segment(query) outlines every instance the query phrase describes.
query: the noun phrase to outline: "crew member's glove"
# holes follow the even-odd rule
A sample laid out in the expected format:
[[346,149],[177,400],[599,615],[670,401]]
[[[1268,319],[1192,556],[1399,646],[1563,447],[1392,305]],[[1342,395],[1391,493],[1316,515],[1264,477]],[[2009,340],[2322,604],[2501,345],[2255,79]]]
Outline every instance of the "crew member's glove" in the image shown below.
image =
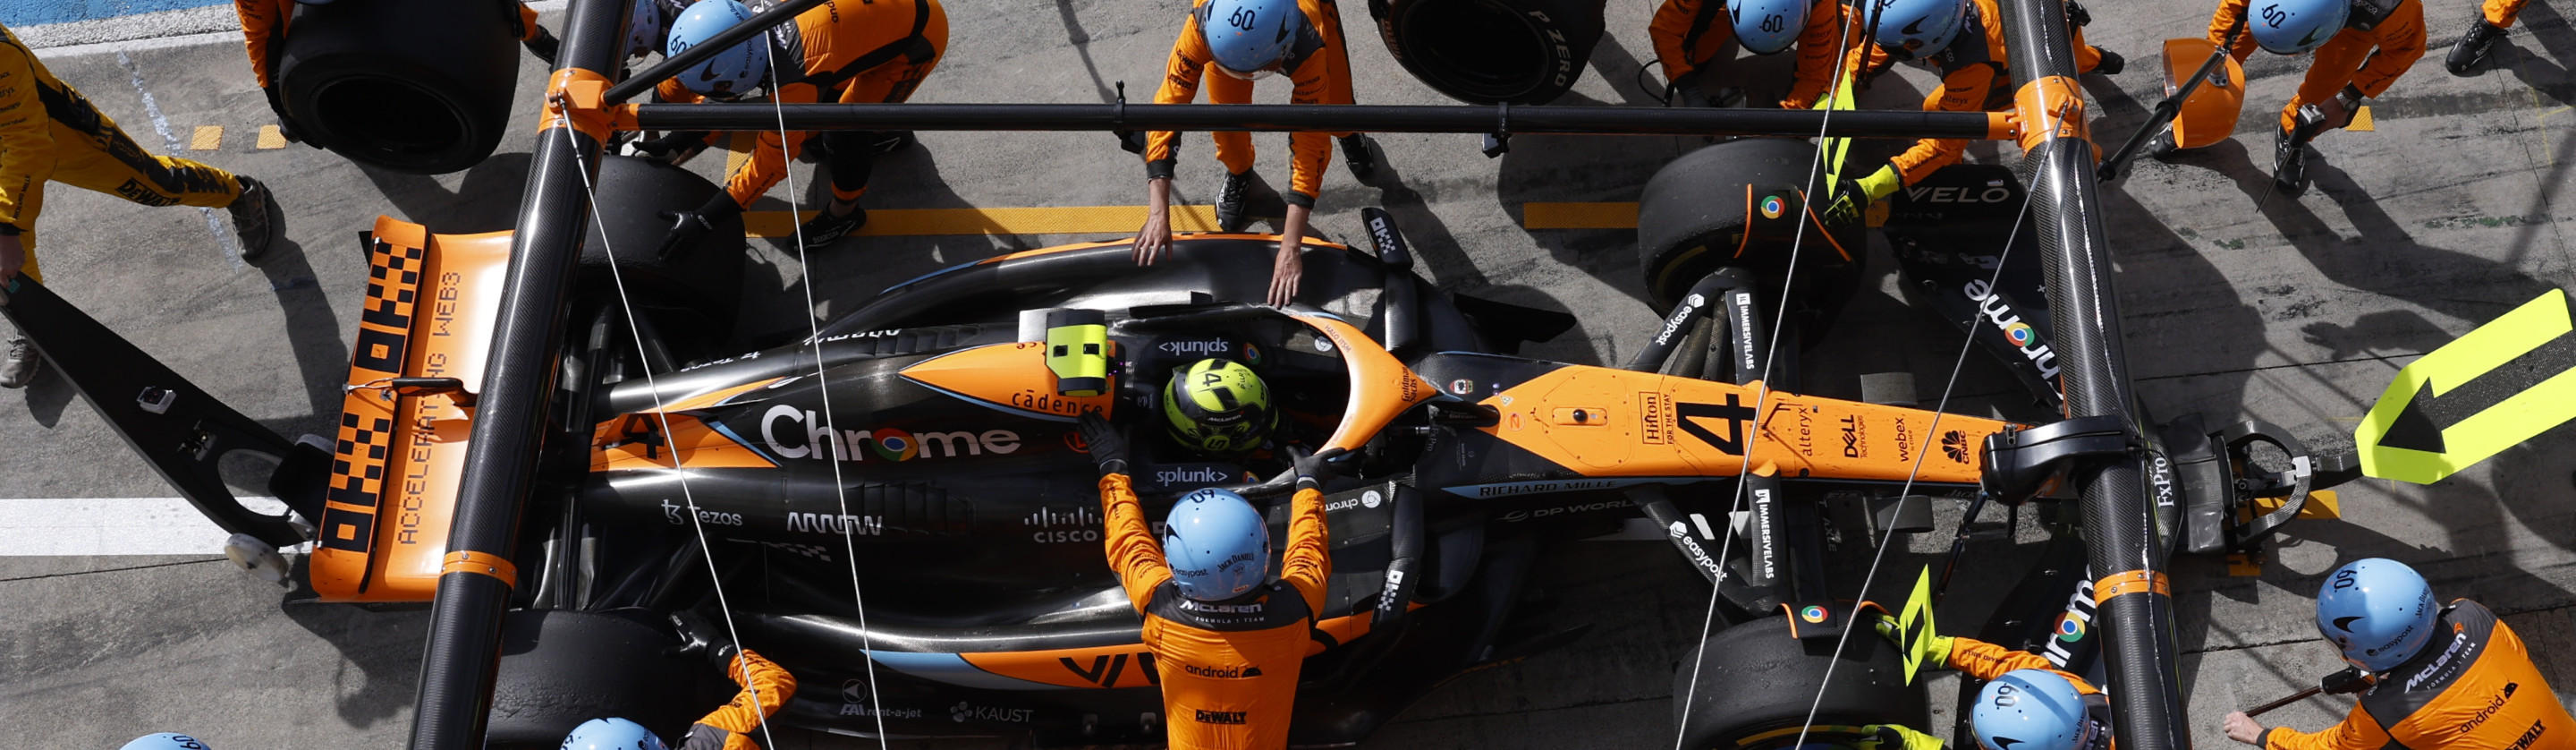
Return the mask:
[[2337,672],[2327,675],[2320,679],[2320,691],[2326,694],[2349,694],[2362,692],[2369,689],[2374,683],[2370,675],[2355,667],[2348,667]]
[[1927,632],[1913,642],[1909,642],[1896,618],[1881,613],[1873,625],[1873,629],[1891,642],[1901,651],[1920,652],[1921,663],[1927,667],[1946,668],[1956,638]]
[[1124,474],[1127,470],[1126,443],[1125,438],[1114,425],[1100,415],[1100,411],[1094,410],[1082,415],[1077,422],[1078,430],[1103,477],[1113,474]]
[[695,246],[712,233],[716,225],[740,215],[743,210],[726,191],[719,190],[706,204],[693,211],[666,211],[660,217],[672,222],[672,227],[659,251],[660,257],[669,257],[680,250]]
[[1945,744],[1940,739],[1902,725],[1867,725],[1862,728],[1863,732],[1875,735],[1860,740],[1853,745],[1860,750],[1944,750]]
[[626,153],[631,156],[645,157],[672,163],[679,163],[703,150],[708,144],[708,133],[703,131],[673,131],[656,138],[638,140],[627,145]]
[[702,657],[720,668],[729,668],[734,656],[740,652],[738,645],[721,630],[693,611],[684,610],[671,614],[671,622],[682,643],[668,651],[675,655]]
[[1318,489],[1323,481],[1339,475],[1340,471],[1337,460],[1347,452],[1339,448],[1327,448],[1313,453],[1292,453],[1292,465],[1296,473],[1296,486],[1298,490]]
[[1854,180],[1848,179],[1838,184],[1822,215],[1825,222],[1830,225],[1858,224],[1863,220],[1869,205],[1890,196],[1904,185],[1893,165],[1886,165],[1865,177]]

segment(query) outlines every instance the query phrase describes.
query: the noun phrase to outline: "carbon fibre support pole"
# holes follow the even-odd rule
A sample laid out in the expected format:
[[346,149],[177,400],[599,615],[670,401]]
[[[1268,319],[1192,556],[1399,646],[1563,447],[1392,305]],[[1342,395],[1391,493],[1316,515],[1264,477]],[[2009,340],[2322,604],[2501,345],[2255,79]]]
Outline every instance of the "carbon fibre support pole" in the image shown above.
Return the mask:
[[[1504,109],[1493,106],[1125,104],[829,104],[637,104],[637,122],[645,130],[733,130],[782,128],[797,130],[1230,131],[1316,131],[1490,133],[1504,130]],[[2006,137],[1998,113],[1871,110],[1835,112],[1828,123],[1823,111],[1793,110],[1579,106],[1509,107],[1508,132],[1631,135],[1720,135],[1814,137],[1822,126],[1826,136],[1866,138],[1926,138],[1994,139]]]
[[[2097,179],[2068,20],[2061,0],[2006,0],[2000,4],[2010,68],[2016,81],[2025,177],[2030,186],[2051,305],[2052,332],[2059,344],[2062,385],[2069,417],[2112,415],[2138,429],[2134,395],[2125,356],[2110,254],[2097,196]],[[2163,572],[2167,547],[2158,536],[2138,450],[2112,458],[2078,460],[2069,475],[2080,503],[2092,574],[2103,581],[2094,588],[2106,639],[2117,744],[2124,750],[2169,750],[2191,746],[2179,688],[2171,597]]]
[[[826,0],[788,0],[728,29],[609,88],[604,96],[605,102],[610,105],[621,104],[687,68],[701,62],[746,38],[759,34],[788,21],[801,12],[822,4]],[[599,68],[604,72],[611,71],[624,60],[625,50],[619,49],[610,53],[609,68]]]
[[[590,135],[549,126],[538,132],[484,377],[478,397],[480,418],[474,423],[447,544],[448,559],[436,589],[409,747],[415,750],[475,750],[482,747],[497,668],[502,622],[515,577],[509,561],[516,551],[520,517],[538,465],[564,322],[564,303],[589,215],[584,177],[575,170],[596,171],[602,144]],[[623,0],[573,0],[563,29],[560,59],[565,66],[614,74],[630,2]],[[573,74],[559,70],[551,81]]]

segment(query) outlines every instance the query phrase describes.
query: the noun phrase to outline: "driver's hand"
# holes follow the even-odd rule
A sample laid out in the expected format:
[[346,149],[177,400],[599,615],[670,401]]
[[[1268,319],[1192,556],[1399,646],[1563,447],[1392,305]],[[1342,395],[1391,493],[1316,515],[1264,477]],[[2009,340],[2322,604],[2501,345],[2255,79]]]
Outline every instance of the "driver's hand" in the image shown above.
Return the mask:
[[1292,452],[1292,465],[1296,474],[1296,484],[1299,489],[1318,489],[1323,481],[1339,475],[1340,468],[1336,459],[1348,452],[1338,448],[1326,448],[1312,453]]
[[1085,413],[1077,421],[1077,428],[1102,476],[1125,473],[1127,469],[1126,444],[1124,436],[1096,409]]
[[1132,257],[1138,266],[1150,266],[1166,255],[1169,251],[1173,238],[1167,209],[1150,209],[1145,223],[1133,243]]
[[1283,241],[1275,257],[1274,268],[1267,301],[1271,306],[1284,308],[1293,302],[1302,277],[1302,256],[1297,245]]
[[26,252],[22,235],[17,234],[0,235],[0,284],[10,283],[18,275],[26,260]]

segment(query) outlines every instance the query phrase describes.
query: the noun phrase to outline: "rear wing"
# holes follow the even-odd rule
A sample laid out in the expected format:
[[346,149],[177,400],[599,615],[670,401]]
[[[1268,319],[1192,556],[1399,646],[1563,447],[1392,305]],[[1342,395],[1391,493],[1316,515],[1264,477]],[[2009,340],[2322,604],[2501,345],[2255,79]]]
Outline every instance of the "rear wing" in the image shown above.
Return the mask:
[[320,600],[344,602],[429,601],[441,570],[472,421],[511,242],[509,231],[472,235],[431,235],[420,225],[379,216],[372,232],[361,235],[369,254],[369,277],[315,536],[309,579]]

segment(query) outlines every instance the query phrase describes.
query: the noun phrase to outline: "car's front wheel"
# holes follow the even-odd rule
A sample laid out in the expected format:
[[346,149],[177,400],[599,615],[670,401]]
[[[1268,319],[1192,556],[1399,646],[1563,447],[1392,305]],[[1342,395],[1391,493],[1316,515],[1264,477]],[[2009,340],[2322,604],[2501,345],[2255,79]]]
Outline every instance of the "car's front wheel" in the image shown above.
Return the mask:
[[1905,685],[1899,656],[1893,646],[1872,632],[1852,632],[1837,655],[1835,638],[1795,639],[1786,617],[1767,617],[1727,628],[1712,635],[1677,666],[1674,697],[1682,747],[1739,749],[1848,746],[1865,737],[1859,728],[1874,724],[1900,724],[1920,729],[1928,724],[1928,701],[1921,687]]

